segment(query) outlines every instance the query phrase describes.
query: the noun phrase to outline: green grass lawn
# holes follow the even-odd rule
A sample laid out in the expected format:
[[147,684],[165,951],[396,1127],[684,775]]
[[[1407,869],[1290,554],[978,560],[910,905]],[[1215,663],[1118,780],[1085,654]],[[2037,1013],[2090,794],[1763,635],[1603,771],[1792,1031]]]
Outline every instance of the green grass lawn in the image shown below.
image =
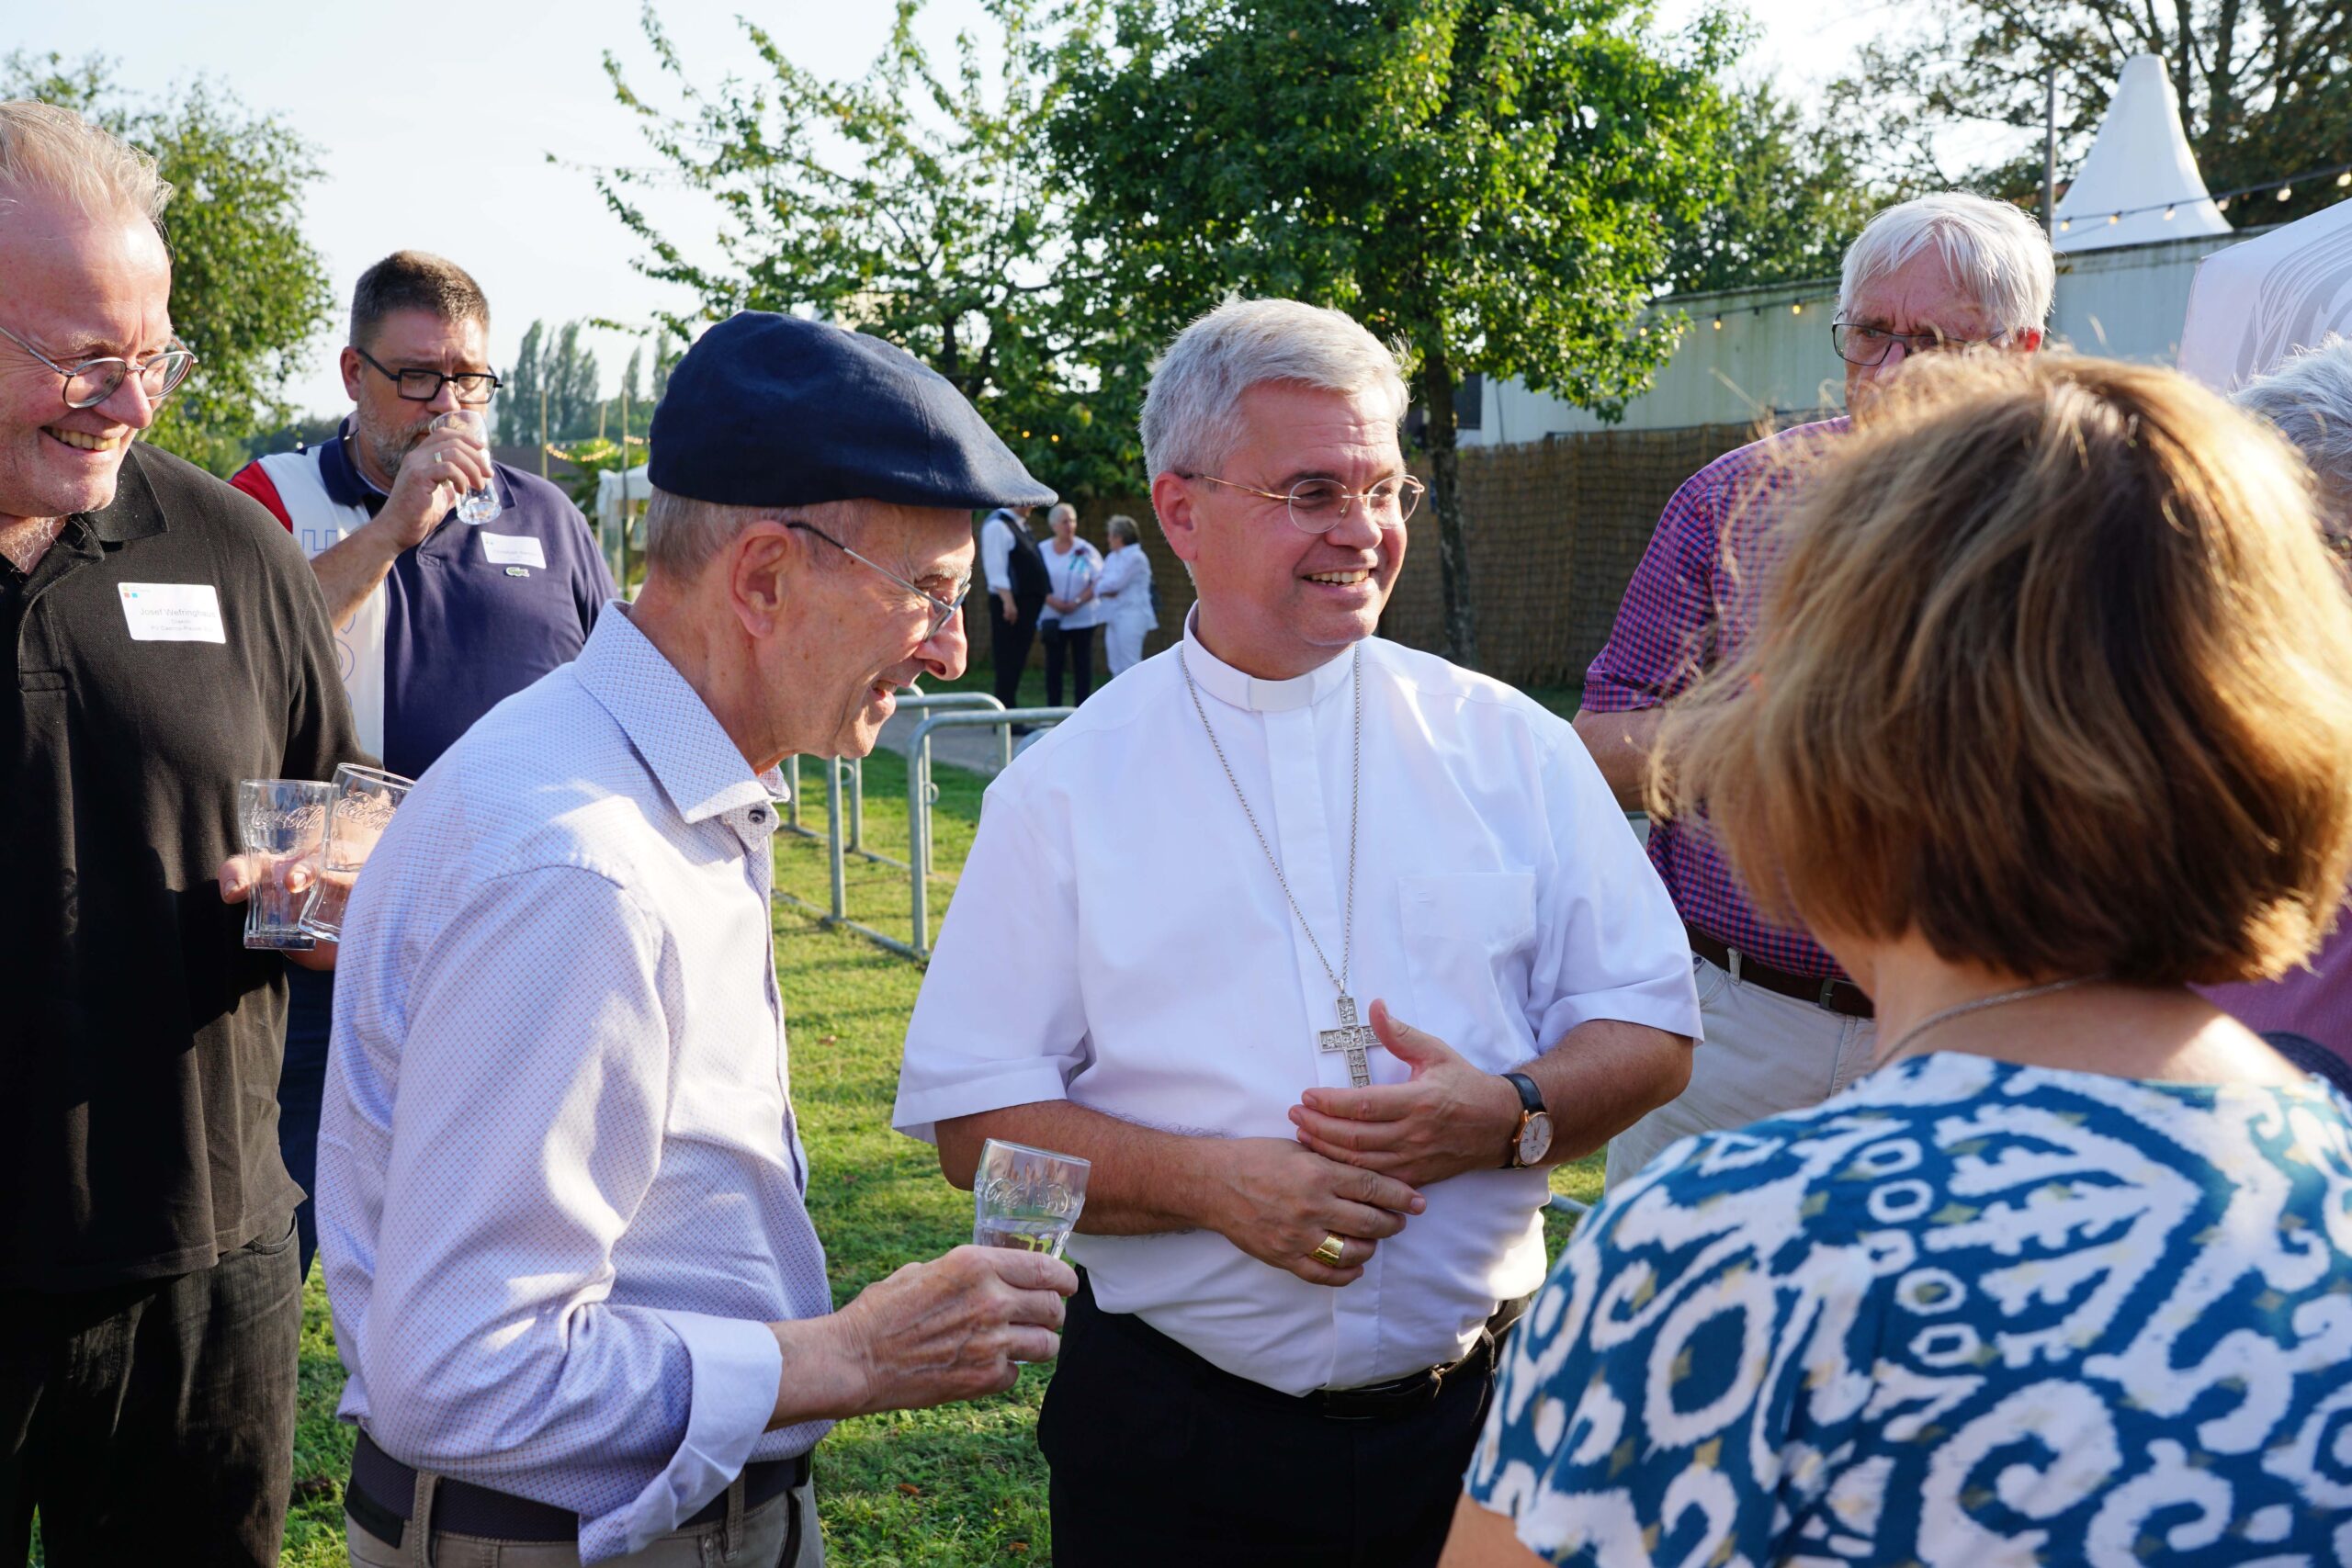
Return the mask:
[[[906,1261],[934,1256],[969,1236],[972,1201],[941,1179],[931,1150],[888,1130],[904,1027],[922,979],[918,967],[779,901],[775,921],[777,970],[790,1021],[793,1099],[812,1162],[808,1208],[825,1244],[837,1303]],[[819,1493],[828,1555],[846,1568],[1050,1562],[1046,1472],[1031,1434],[1048,1371],[1033,1368],[1011,1393],[983,1402],[844,1422],[819,1450]],[[315,1272],[306,1292],[296,1472],[298,1491],[283,1560],[293,1568],[344,1564],[340,1490],[351,1450],[349,1431],[333,1419],[343,1380]],[[847,863],[850,914],[903,937],[909,930],[906,872],[854,859]],[[866,762],[866,840],[877,849],[905,857],[904,761],[885,752]],[[978,818],[982,780],[956,769],[938,768],[937,863],[960,866]],[[780,835],[776,850],[777,888],[823,907],[829,893],[824,840]],[[1555,1189],[1592,1201],[1601,1183],[1598,1156],[1555,1171]],[[803,765],[804,783],[816,786],[803,822],[823,830],[821,765]],[[1555,1251],[1566,1235],[1557,1216],[1548,1223]],[[940,882],[933,906],[943,911],[952,883]]]

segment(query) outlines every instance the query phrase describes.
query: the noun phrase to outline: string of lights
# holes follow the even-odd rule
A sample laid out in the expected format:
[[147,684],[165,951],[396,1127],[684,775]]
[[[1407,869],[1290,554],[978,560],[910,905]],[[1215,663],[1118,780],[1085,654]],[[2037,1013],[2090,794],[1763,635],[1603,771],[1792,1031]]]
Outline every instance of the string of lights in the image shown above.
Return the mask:
[[[2207,193],[2219,211],[2227,212],[2233,200],[2272,192],[2276,200],[2283,202],[2291,198],[2297,186],[2333,177],[2335,188],[2352,188],[2352,164],[2341,164],[2218,193]],[[2109,225],[2119,224],[2123,218],[2161,209],[2165,220],[2171,220],[2183,201],[2193,205],[2197,197],[2190,197],[2111,211],[2105,220]],[[2059,232],[2071,232],[2075,220],[2067,218],[2059,223]]]
[[[2234,202],[2270,192],[2278,202],[2290,199],[2296,188],[2328,179],[2337,190],[2352,190],[2352,163],[2345,163],[2207,195],[2220,211],[2227,212]],[[1781,310],[1802,317],[1809,309],[1836,302],[1835,279],[1824,280],[1825,291],[1796,298],[1710,312],[1710,328],[1721,332],[1728,316],[1758,316]],[[2111,225],[2140,213],[2161,210],[2167,220],[2173,218],[2181,204],[2193,204],[2197,197],[2186,197],[2118,209],[2107,215],[2105,221]],[[2061,220],[2059,232],[2071,232],[2074,220]]]

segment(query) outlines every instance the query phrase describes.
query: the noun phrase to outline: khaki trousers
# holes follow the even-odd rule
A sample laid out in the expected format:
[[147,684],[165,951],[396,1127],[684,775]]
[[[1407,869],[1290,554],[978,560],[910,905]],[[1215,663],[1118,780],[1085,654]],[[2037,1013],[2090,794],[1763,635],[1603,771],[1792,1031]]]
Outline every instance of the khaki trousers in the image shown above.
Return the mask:
[[[662,1536],[640,1551],[606,1561],[611,1568],[822,1568],[823,1555],[811,1482],[750,1509],[730,1508],[729,1518]],[[514,1542],[433,1531],[424,1543],[412,1528],[398,1547],[377,1538],[346,1514],[347,1549],[351,1568],[580,1568],[576,1542]]]
[[1808,1107],[1843,1090],[1866,1070],[1877,1042],[1872,1021],[1841,1016],[1809,1003],[1735,980],[1727,971],[1694,954],[1694,977],[1701,1003],[1704,1038],[1694,1051],[1690,1081],[1681,1096],[1657,1110],[1609,1142],[1606,1179],[1611,1188],[1638,1171],[1675,1141],[1702,1132],[1737,1128],[1773,1115]]

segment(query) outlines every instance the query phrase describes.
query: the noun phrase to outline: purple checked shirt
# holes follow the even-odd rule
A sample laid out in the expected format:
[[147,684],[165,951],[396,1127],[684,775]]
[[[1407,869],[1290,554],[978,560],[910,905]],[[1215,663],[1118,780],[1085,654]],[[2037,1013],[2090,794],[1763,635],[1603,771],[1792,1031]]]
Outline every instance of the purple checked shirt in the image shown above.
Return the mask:
[[[1726,556],[1758,570],[1764,563],[1760,551],[1742,551],[1740,542],[1763,540],[1784,510],[1781,501],[1799,444],[1846,430],[1849,421],[1839,418],[1776,434],[1721,457],[1686,481],[1672,496],[1624,594],[1611,637],[1588,670],[1581,706],[1598,714],[1657,707],[1682,692],[1702,672],[1736,654],[1742,624]],[[1647,852],[1684,920],[1761,963],[1807,977],[1842,976],[1835,962],[1805,932],[1764,922],[1728,863],[1705,835],[1676,823],[1658,823],[1648,837]],[[1737,530],[1725,549],[1727,525]]]

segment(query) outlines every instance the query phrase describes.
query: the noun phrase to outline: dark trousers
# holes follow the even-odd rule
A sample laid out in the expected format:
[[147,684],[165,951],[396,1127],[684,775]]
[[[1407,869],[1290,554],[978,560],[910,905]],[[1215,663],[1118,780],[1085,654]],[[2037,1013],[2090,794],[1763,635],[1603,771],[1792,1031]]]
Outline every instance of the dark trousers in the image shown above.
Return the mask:
[[136,1563],[261,1568],[277,1562],[290,1491],[300,1314],[293,1228],[226,1256],[208,1270],[67,1294],[0,1290],[0,1562],[25,1562],[36,1507],[49,1568],[119,1568]]
[[989,595],[994,695],[1007,708],[1017,707],[1020,678],[1026,666],[1043,604],[1015,600],[1018,622],[1006,621],[1000,599],[994,594]]
[[1491,1376],[1458,1376],[1429,1404],[1409,1416],[1383,1421],[1337,1420],[1231,1377],[1130,1320],[1104,1314],[1084,1287],[1069,1304],[1060,1351],[1037,1426],[1037,1442],[1049,1465],[1054,1561],[1063,1568],[1193,1568],[1208,1563],[1241,1568],[1429,1568],[1442,1551],[1489,1397]]
[[1092,690],[1094,628],[1065,629],[1058,621],[1044,625],[1038,632],[1044,645],[1046,681],[1048,705],[1063,706],[1064,673],[1066,662],[1075,680],[1075,702],[1083,704]]
[[283,1062],[277,1091],[280,1153],[288,1172],[307,1195],[297,1211],[299,1279],[306,1280],[317,1248],[314,1197],[318,1136],[331,1030],[334,976],[288,964],[288,1003]]

